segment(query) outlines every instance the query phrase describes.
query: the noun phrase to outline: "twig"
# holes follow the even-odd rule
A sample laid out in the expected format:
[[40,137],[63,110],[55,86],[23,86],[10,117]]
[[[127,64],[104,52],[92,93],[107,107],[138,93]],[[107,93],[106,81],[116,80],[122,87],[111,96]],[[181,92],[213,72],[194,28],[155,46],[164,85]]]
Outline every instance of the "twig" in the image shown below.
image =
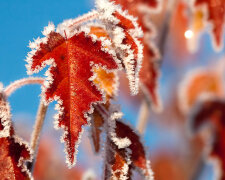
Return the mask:
[[138,115],[137,123],[136,127],[138,131],[140,134],[144,134],[145,132],[145,130],[147,125],[149,113],[151,105],[150,105],[145,98],[142,98],[142,99]]
[[4,89],[4,92],[7,97],[8,97],[15,91],[19,88],[21,88],[23,86],[31,84],[42,84],[44,83],[44,79],[43,78],[33,77],[29,77],[31,78],[26,78],[15,81]]
[[144,98],[141,103],[141,108],[140,106],[138,121],[137,126],[137,130],[138,130],[140,134],[144,134],[147,124],[149,113],[150,107],[146,100]]
[[98,11],[94,10],[77,18],[71,21],[73,22],[67,27],[72,28],[75,26],[78,26],[83,23],[89,21],[96,19],[99,15]]
[[[46,114],[48,106],[45,105],[42,101],[43,100],[41,100],[37,114],[36,120],[35,122],[34,129],[32,133],[30,144],[32,151],[33,149],[34,155],[35,155],[37,151],[37,146],[38,148],[40,134],[43,126],[43,124]],[[33,170],[35,161],[36,158],[34,157],[33,161],[30,165],[31,172]]]

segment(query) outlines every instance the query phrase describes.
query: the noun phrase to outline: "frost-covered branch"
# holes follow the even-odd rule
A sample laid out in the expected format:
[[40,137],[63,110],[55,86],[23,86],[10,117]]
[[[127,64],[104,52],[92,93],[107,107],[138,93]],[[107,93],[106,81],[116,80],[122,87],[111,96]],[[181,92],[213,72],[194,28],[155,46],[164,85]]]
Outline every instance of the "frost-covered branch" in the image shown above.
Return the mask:
[[[43,124],[46,114],[48,106],[45,105],[42,101],[43,100],[41,100],[37,114],[36,121],[34,127],[34,129],[32,133],[30,145],[32,150],[33,150],[34,153],[34,155],[37,150],[38,145],[39,141],[40,134],[43,126]],[[33,169],[35,161],[35,156],[34,159],[32,163],[31,168]]]
[[31,78],[26,78],[15,81],[4,89],[4,92],[7,97],[9,96],[15,91],[19,88],[21,88],[23,86],[31,84],[42,84],[44,83],[44,79],[43,78],[35,77],[29,77]]
[[72,21],[72,22],[69,26],[69,28],[71,28],[75,26],[79,26],[79,25],[84,23],[88,21],[90,21],[96,19],[99,15],[99,13],[95,10],[92,11],[77,18]]

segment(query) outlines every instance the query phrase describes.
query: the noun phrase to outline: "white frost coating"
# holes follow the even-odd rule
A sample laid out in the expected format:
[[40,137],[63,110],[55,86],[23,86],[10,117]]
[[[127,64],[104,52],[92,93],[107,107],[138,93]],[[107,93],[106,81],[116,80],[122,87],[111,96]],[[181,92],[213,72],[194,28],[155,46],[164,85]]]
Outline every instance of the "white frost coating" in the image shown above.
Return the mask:
[[44,31],[43,29],[42,33],[45,37],[46,36],[52,32],[53,31],[55,31],[55,25],[51,22],[49,22],[48,26],[44,27]]
[[3,130],[0,130],[0,138],[7,137],[11,136],[10,135],[10,130],[12,126],[11,117],[10,108],[9,104],[6,100],[6,98],[3,92],[0,92],[0,120],[3,127]]
[[130,139],[126,138],[128,137],[122,138],[118,138],[115,133],[111,133],[112,138],[111,136],[111,138],[113,142],[117,145],[119,149],[125,148],[131,145],[131,143]]
[[116,24],[120,23],[119,22],[119,20],[113,16],[113,13],[121,7],[119,6],[114,4],[114,3],[107,0],[96,0],[96,7],[99,11],[99,18],[110,22]]
[[[143,47],[139,40],[137,39],[143,37],[143,33],[141,29],[138,25],[137,23],[137,19],[127,13],[127,11],[123,11],[119,5],[116,5],[112,2],[107,1],[109,0],[97,0],[96,2],[96,6],[99,11],[100,17],[99,15],[99,19],[105,23],[110,36],[116,49],[116,53],[119,54],[119,58],[123,60],[123,64],[125,65],[125,68],[129,82],[129,85],[131,90],[131,94],[134,95],[138,93],[139,83],[139,74],[142,62],[143,56]],[[127,33],[132,37],[134,41],[137,46],[138,53],[136,54],[135,54],[133,49],[131,49],[131,45],[127,45],[122,43],[125,38],[126,38],[125,34],[125,30],[118,26],[120,22],[119,18],[118,20],[113,14],[117,12],[122,16],[127,19],[129,19],[133,24],[135,29],[131,29],[127,30]],[[135,59],[137,62],[137,66],[135,66]]]
[[3,85],[0,81],[0,94],[3,90]]

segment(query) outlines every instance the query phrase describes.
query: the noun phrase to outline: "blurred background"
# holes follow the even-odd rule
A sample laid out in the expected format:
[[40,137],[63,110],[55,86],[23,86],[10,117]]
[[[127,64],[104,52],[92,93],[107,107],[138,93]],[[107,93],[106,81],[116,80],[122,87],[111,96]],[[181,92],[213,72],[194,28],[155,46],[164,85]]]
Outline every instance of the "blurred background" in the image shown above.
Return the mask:
[[[204,24],[201,14],[192,11],[186,1],[179,0],[169,7],[166,0],[162,1],[162,10],[158,13],[152,15],[149,20],[155,25],[157,34],[155,40],[156,46],[163,46],[163,52],[160,65],[159,93],[163,106],[163,110],[159,114],[149,109],[148,122],[142,139],[148,152],[154,174],[156,180],[164,180],[168,179],[175,180],[212,180],[215,174],[212,164],[205,161],[207,143],[205,139],[208,133],[191,135],[188,129],[188,124],[190,120],[190,113],[199,97],[205,92],[209,92],[220,98],[224,98],[224,85],[223,74],[225,66],[224,47],[219,51],[215,51],[213,47],[212,39],[208,31],[210,27]],[[59,0],[22,0],[0,0],[0,20],[1,24],[0,33],[0,81],[5,86],[16,80],[27,77],[24,59],[29,51],[28,44],[35,38],[42,36],[41,31],[50,21],[57,25],[65,19],[74,18],[87,12],[94,8],[94,0],[85,0],[81,1],[69,0],[65,1]],[[85,176],[89,176],[95,179],[101,179],[103,166],[103,157],[93,153],[92,145],[89,138],[88,127],[86,127],[79,148],[77,165],[71,170],[67,169],[63,150],[65,145],[60,143],[59,138],[62,132],[53,129],[54,102],[49,107],[41,137],[38,157],[34,173],[35,179],[45,180],[50,179],[80,179]],[[41,90],[39,85],[31,85],[22,88],[15,92],[9,99],[13,116],[13,120],[16,126],[16,131],[22,137],[29,141],[33,126],[40,98],[39,94]],[[132,126],[136,128],[139,111],[142,100],[142,94],[135,97],[129,95],[128,83],[123,74],[120,80],[120,88],[118,102],[121,106],[125,121]],[[159,43],[162,35],[166,35],[163,45]],[[143,179],[136,174],[135,174],[135,179]],[[43,76],[44,70],[37,76]]]

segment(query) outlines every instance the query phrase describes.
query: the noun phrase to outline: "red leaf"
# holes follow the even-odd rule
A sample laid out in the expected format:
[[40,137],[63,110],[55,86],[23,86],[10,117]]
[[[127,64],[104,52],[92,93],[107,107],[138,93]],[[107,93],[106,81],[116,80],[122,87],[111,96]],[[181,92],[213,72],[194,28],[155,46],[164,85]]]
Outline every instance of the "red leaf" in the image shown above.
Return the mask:
[[195,4],[194,4],[196,7],[202,5],[206,5],[208,13],[208,15],[207,17],[209,22],[212,23],[213,27],[212,31],[215,42],[215,46],[218,48],[222,47],[223,39],[224,26],[225,18],[225,0],[195,0]]
[[[122,116],[122,113],[119,112],[118,108],[113,106],[113,105],[105,107],[100,105],[101,106],[96,106],[95,111],[95,115],[93,121],[99,122],[99,127],[103,127],[103,124],[106,122],[104,130],[106,131],[107,135],[105,147],[105,179],[131,179],[132,172],[135,168],[139,169],[141,174],[147,179],[152,179],[152,171],[150,167],[150,163],[147,159],[146,153],[143,145],[138,134],[134,132],[134,130],[130,127],[119,120]],[[99,149],[100,146],[99,141],[96,137],[100,137],[101,132],[95,137],[97,140],[93,142],[96,148]]]
[[0,91],[0,128],[1,126],[0,133],[0,173],[1,179],[19,180],[32,179],[31,174],[28,170],[25,164],[25,160],[27,161],[31,161],[31,151],[27,143],[23,142],[21,139],[16,136],[15,136],[11,121],[11,118],[9,106],[4,96]]
[[[147,1],[143,0],[132,1],[124,0],[115,0],[116,4],[118,4],[122,6],[123,10],[128,10],[129,13],[134,16],[138,18],[138,23],[142,29],[144,33],[144,37],[140,39],[143,45],[143,60],[142,67],[140,71],[140,81],[142,86],[141,86],[145,94],[152,104],[154,109],[156,110],[160,110],[161,106],[160,99],[158,95],[158,79],[159,77],[158,62],[155,60],[159,58],[159,54],[152,41],[156,34],[155,29],[153,25],[150,21],[151,12],[155,10],[160,7],[159,2],[155,0],[151,0]],[[145,7],[145,10],[141,10],[139,9],[144,9],[140,7]]]
[[128,78],[131,91],[133,95],[138,93],[139,79],[139,72],[141,67],[143,56],[143,47],[139,39],[142,35],[142,29],[138,26],[137,21],[134,17],[130,16],[127,12],[122,10],[121,7],[114,4],[113,1],[103,0],[105,1],[97,0],[97,6],[99,10],[100,14],[99,18],[106,24],[107,30],[114,45],[115,46],[118,57],[122,62],[125,68],[126,72]]
[[195,110],[193,115],[192,116],[192,122],[191,127],[194,132],[198,131],[204,124],[209,123],[210,123],[213,128],[213,131],[214,135],[209,154],[210,159],[211,158],[215,158],[219,160],[219,163],[216,164],[215,168],[220,168],[219,172],[221,172],[221,174],[217,174],[219,177],[220,175],[222,180],[225,180],[225,153],[224,155],[225,147],[225,143],[224,139],[225,135],[225,101],[223,100],[214,99],[210,98],[210,99],[200,102]]
[[[116,176],[117,177],[123,177],[131,178],[131,174],[133,169],[135,168],[139,169],[141,174],[147,179],[152,179],[152,171],[150,167],[150,162],[146,158],[146,153],[143,145],[138,134],[134,132],[134,130],[130,127],[119,120],[121,118],[121,114],[114,110],[113,111],[110,117],[106,120],[109,126],[107,134],[106,154],[106,158],[105,177],[108,178]],[[109,110],[112,111],[112,108]]]
[[134,131],[132,128],[120,121],[116,121],[116,127],[115,131],[117,135],[118,138],[128,138],[131,142],[131,143],[127,148],[131,150],[130,158],[132,165],[133,166],[141,170],[141,172],[145,177],[150,178],[151,178],[152,174],[152,172],[150,168],[149,162],[146,158],[145,150],[143,145],[138,134],[134,132]]
[[104,179],[131,179],[131,174],[132,176],[131,170],[131,166],[129,157],[129,153],[125,151],[121,151],[120,153],[116,152],[118,151],[114,143],[108,138],[106,143],[105,146],[106,151],[105,164],[105,170]]
[[28,173],[27,169],[24,164],[21,163],[25,160],[29,160],[31,157],[30,151],[28,147],[28,146],[15,136],[10,137],[0,138],[0,142],[1,146],[0,151],[0,173],[1,179],[24,180],[22,179],[31,179],[31,175],[32,174]]
[[37,44],[36,50],[29,55],[28,63],[28,71],[32,72],[36,72],[40,70],[48,64],[51,65],[49,69],[46,73],[48,76],[46,82],[45,81],[46,86],[43,90],[43,95],[48,104],[53,100],[57,100],[59,104],[55,107],[60,111],[56,118],[58,127],[63,128],[65,132],[63,138],[66,145],[67,159],[70,166],[75,164],[75,157],[74,155],[76,151],[75,146],[78,145],[80,135],[83,125],[87,124],[88,113],[92,113],[91,104],[99,102],[104,102],[105,100],[100,91],[92,81],[94,78],[93,68],[99,66],[103,67],[109,71],[117,70],[118,66],[115,60],[117,59],[103,47],[104,45],[102,41],[92,39],[86,32],[78,32],[70,38],[65,38],[60,34],[50,30],[50,33]]

